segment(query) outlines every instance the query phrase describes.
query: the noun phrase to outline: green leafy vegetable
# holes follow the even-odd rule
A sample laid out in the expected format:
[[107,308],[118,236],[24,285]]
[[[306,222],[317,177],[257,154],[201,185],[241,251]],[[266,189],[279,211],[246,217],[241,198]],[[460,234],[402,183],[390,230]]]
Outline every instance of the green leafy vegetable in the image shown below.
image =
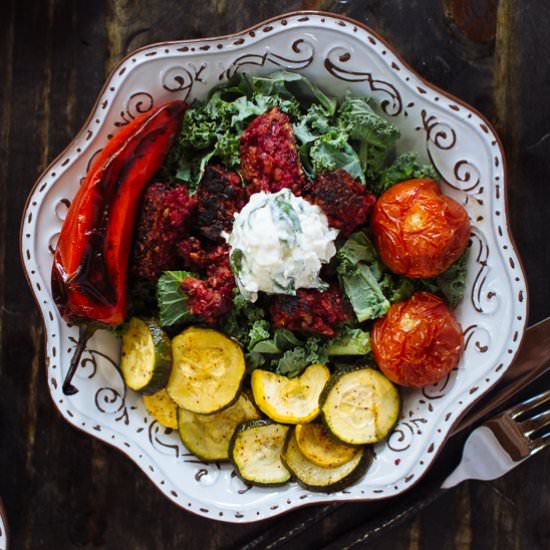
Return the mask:
[[439,178],[433,166],[429,164],[420,164],[414,152],[409,152],[399,155],[391,165],[383,170],[380,180],[371,188],[376,194],[380,194],[396,183],[410,179],[417,178],[430,178],[438,181]]
[[288,329],[276,329],[271,339],[269,332],[269,323],[265,321],[256,321],[251,332],[248,347],[249,352],[247,358],[249,371],[259,367],[270,369],[278,373],[291,377],[297,376],[308,366],[314,363],[325,363],[329,360],[326,350],[326,340],[316,337],[309,337],[304,340],[299,338]]
[[[237,340],[245,348],[249,347],[252,329],[257,321],[262,321],[265,317],[265,313],[263,308],[257,304],[249,302],[235,289],[233,299],[233,306],[231,311],[223,321],[221,327],[224,332]],[[266,325],[257,325],[260,327]]]
[[294,347],[299,346],[303,344],[302,342],[294,333],[287,329],[276,329],[274,336],[274,342],[277,347],[282,351],[290,350]]
[[405,300],[411,297],[415,290],[415,284],[412,280],[405,277],[388,272],[386,272],[380,281],[380,285],[385,296],[387,297],[391,304]]
[[348,262],[344,261],[338,265],[338,272],[341,284],[352,306],[358,321],[361,322],[371,319],[375,319],[382,316],[388,311],[390,304],[384,295],[380,286],[370,267],[366,264],[362,262],[354,265]]
[[328,360],[328,356],[326,352],[326,345],[320,338],[309,337],[302,346],[298,346],[284,352],[281,358],[277,360],[272,360],[272,364],[276,365],[275,370],[278,374],[286,375],[290,378],[297,376],[306,368],[310,365],[316,363],[325,364]]
[[383,170],[387,153],[399,136],[398,130],[389,122],[375,112],[370,104],[371,100],[360,97],[347,97],[338,108],[336,98],[328,96],[303,75],[284,70],[265,76],[248,76],[244,74],[236,74],[227,86],[213,90],[206,101],[192,106],[185,113],[182,129],[176,144],[172,148],[160,172],[161,177],[168,180],[175,178],[185,182],[192,191],[196,188],[208,163],[215,159],[231,169],[238,170],[240,165],[239,146],[242,132],[253,118],[276,107],[289,116],[292,121],[304,170],[313,179],[319,171],[343,169],[362,182],[377,180]]
[[438,276],[430,279],[426,279],[418,280],[417,287],[421,290],[427,290],[434,293],[442,295],[447,301],[450,307],[454,308],[462,301],[464,294],[467,269],[468,250],[466,250],[460,258],[444,272]]
[[365,183],[365,175],[358,154],[348,142],[349,135],[342,131],[332,130],[315,140],[309,149],[310,163],[315,174],[324,171],[332,171],[338,169],[342,169],[349,173],[352,177]]
[[294,133],[298,141],[303,144],[307,144],[328,133],[333,129],[333,126],[329,115],[322,105],[313,102],[305,114],[301,116],[299,120],[293,127]]
[[355,97],[349,96],[342,102],[337,115],[337,125],[349,136],[352,141],[357,143],[356,148],[360,157],[362,170],[371,183],[378,179],[383,168],[388,150],[392,147],[400,136],[399,130],[387,120],[375,112],[371,106],[371,99],[364,97]]
[[193,316],[187,305],[187,297],[181,288],[181,284],[185,278],[195,275],[185,271],[164,271],[157,282],[157,298],[159,306],[159,321],[162,326],[168,326],[191,321]]
[[282,354],[284,352],[293,348],[303,346],[304,343],[298,338],[289,329],[276,329],[273,338],[270,338],[270,335],[269,331],[266,338],[259,339],[249,344],[249,350],[252,352],[257,352],[272,355]]
[[266,341],[270,338],[270,324],[267,320],[255,320],[249,331],[249,340],[248,349],[253,351],[257,344]]
[[378,318],[386,313],[391,303],[404,300],[411,296],[415,289],[415,284],[409,279],[391,273],[381,261],[373,244],[364,232],[358,231],[350,236],[336,254],[337,267],[340,283],[352,306],[359,321]]
[[338,123],[341,128],[347,132],[352,139],[365,142],[370,145],[385,149],[391,148],[400,136],[399,130],[387,120],[376,113],[371,107],[372,99],[365,97],[353,97],[349,96],[342,103],[338,111]]
[[336,109],[336,100],[328,96],[303,75],[285,70],[273,72],[267,76],[262,76],[252,77],[252,81],[254,89],[257,94],[268,96],[279,95],[283,97],[295,98],[303,104],[319,103],[328,114],[332,116]]

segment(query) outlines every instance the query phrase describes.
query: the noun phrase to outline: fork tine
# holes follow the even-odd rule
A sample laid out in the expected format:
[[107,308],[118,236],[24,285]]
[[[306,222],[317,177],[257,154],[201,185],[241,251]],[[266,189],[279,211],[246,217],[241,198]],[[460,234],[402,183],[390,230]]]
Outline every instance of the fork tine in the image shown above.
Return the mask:
[[548,390],[527,400],[513,407],[508,411],[512,419],[516,419],[519,415],[527,413],[531,411],[537,407],[550,401],[550,390]]
[[550,433],[547,433],[532,441],[532,448],[530,453],[531,455],[536,453],[546,447],[550,445]]
[[518,426],[526,437],[528,437],[535,432],[541,430],[550,425],[550,409],[538,414],[524,421],[518,422]]

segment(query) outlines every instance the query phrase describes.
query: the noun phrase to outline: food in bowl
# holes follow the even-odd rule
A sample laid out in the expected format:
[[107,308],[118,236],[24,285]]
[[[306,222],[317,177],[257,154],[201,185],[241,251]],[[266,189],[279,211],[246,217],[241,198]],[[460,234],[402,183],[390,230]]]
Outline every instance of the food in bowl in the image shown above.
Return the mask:
[[[452,263],[427,277],[410,278],[392,270],[373,241],[369,218],[373,206],[402,181],[430,181],[435,196],[437,175],[431,166],[422,166],[410,152],[393,159],[393,148],[400,132],[380,114],[370,98],[347,96],[337,102],[300,74],[280,71],[269,76],[253,77],[238,75],[226,86],[213,90],[207,101],[183,109],[180,102],[169,103],[137,118],[96,161],[81,189],[94,189],[97,209],[83,207],[75,200],[67,218],[81,220],[87,231],[77,234],[69,223],[62,232],[55,258],[52,279],[61,313],[70,321],[117,326],[123,342],[123,374],[128,386],[148,394],[166,391],[158,402],[178,407],[178,429],[183,441],[199,456],[231,461],[247,483],[265,485],[282,483],[293,477],[312,490],[338,491],[364,474],[370,461],[368,445],[387,437],[399,415],[399,394],[392,382],[378,370],[371,350],[370,331],[376,320],[385,317],[394,305],[426,295],[454,307],[460,300],[465,274],[465,240],[453,247]],[[294,426],[321,422],[331,435],[303,450],[309,439],[297,438]],[[160,114],[179,110],[179,130],[144,132]],[[63,253],[75,237],[90,241],[79,258]],[[203,448],[195,432],[210,430],[204,440],[225,442],[216,448]],[[342,444],[358,445],[358,451],[342,462]],[[332,440],[334,455],[315,460],[320,444],[330,454]],[[175,414],[161,414],[155,405],[160,423]],[[114,307],[117,315],[95,314]],[[313,439],[325,431],[312,428]],[[112,282],[120,293],[111,293]]]

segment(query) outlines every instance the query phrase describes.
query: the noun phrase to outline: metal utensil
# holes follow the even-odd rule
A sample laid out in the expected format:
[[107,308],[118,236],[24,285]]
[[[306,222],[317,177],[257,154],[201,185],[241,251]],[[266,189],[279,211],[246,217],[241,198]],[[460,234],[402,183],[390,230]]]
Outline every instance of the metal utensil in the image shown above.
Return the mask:
[[[531,456],[550,445],[550,389],[516,405],[491,419],[473,431],[466,441],[464,446],[462,459],[458,466],[442,484],[443,489],[451,488],[468,479],[491,480],[500,477]],[[541,412],[540,407],[545,407]]]

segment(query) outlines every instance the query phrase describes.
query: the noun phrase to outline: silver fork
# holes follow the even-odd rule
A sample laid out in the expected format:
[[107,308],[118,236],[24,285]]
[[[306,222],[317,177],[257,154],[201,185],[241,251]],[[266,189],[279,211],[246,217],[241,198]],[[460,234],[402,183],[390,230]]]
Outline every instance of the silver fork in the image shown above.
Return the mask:
[[[550,445],[550,389],[516,405],[489,420],[473,431],[466,441],[461,461],[457,468],[452,472],[442,485],[444,489],[453,487],[467,479],[489,480],[498,478],[537,452]],[[532,414],[542,405],[546,409],[536,414]]]

